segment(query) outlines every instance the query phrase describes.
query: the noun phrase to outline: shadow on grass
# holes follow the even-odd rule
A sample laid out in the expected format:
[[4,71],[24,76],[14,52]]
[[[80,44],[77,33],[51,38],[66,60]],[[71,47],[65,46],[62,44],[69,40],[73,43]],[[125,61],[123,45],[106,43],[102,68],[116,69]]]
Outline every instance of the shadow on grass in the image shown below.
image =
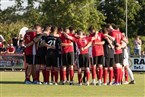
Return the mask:
[[24,82],[20,81],[0,81],[0,84],[24,84]]

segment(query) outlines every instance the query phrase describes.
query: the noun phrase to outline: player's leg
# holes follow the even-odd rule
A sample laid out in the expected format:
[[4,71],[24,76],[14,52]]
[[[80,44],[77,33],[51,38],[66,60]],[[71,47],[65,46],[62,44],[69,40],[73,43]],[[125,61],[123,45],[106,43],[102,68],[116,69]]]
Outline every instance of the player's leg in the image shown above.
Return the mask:
[[49,78],[50,76],[51,69],[52,65],[52,59],[50,58],[52,58],[48,53],[46,56],[46,64],[45,77],[46,78],[44,84],[49,84],[50,82]]
[[32,69],[33,57],[30,55],[26,55],[26,62],[28,66],[27,67],[26,76],[25,83],[27,84],[31,84],[30,77],[32,73]]
[[120,64],[120,60],[119,62],[120,58],[119,60],[119,54],[115,54],[114,58],[115,56],[115,59],[114,72],[115,83],[113,84],[118,85],[119,85],[120,75],[120,69],[121,71],[120,67],[121,69]]
[[123,62],[123,58],[122,54],[119,54],[119,59],[120,63],[119,61],[120,65],[120,77],[119,75],[120,79],[119,77],[119,83],[122,84],[123,83],[122,80],[123,82],[123,77],[124,67]]
[[105,64],[103,70],[103,80],[104,78],[103,84],[106,85],[107,85],[107,79],[108,73],[108,69],[110,62],[110,58],[105,58]]
[[98,85],[100,86],[102,82],[103,72],[103,62],[104,58],[103,60],[104,57],[103,56],[99,56],[98,59],[98,66],[97,66],[99,70],[98,75],[99,75],[98,78]]
[[135,84],[133,73],[131,69],[129,68],[129,64],[128,59],[124,59],[123,63],[125,66],[125,71],[124,69],[125,73],[125,83],[123,84],[126,84],[127,83],[128,85],[128,74],[131,80],[131,82],[129,84]]
[[81,87],[82,83],[82,73],[83,61],[82,55],[80,53],[78,60],[79,60],[78,73],[78,83]]
[[114,58],[110,58],[109,71],[109,83],[107,84],[112,85],[113,83],[113,79],[114,73],[113,69],[114,63]]
[[90,55],[86,54],[82,57],[84,57],[83,60],[83,64],[85,68],[86,76],[86,85],[89,85],[90,74],[89,61],[89,56]]
[[67,53],[63,53],[65,54],[62,54],[62,66],[63,64],[62,69],[62,85],[64,85],[66,81],[66,66],[68,65],[67,60]]
[[54,78],[54,83],[52,84],[57,85],[58,85],[58,61],[59,61],[57,56],[55,55],[54,54],[53,63],[54,72],[54,76],[55,80]]
[[74,65],[73,67],[74,61],[74,53],[72,52],[73,53],[68,53],[68,57],[67,55],[68,59],[69,67],[70,81],[70,85],[73,85],[74,72]]
[[39,79],[40,74],[41,62],[40,63],[41,59],[40,60],[41,57],[40,56],[36,56],[36,76],[37,84],[41,84],[40,80]]
[[96,63],[98,63],[98,57],[93,57],[93,61],[92,70],[92,82],[95,86],[96,84]]

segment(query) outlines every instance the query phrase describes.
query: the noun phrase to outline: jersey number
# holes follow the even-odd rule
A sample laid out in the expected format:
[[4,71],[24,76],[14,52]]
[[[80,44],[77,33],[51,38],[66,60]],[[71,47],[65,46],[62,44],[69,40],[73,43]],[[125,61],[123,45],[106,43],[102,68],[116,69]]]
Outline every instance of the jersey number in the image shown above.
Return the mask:
[[48,45],[53,46],[55,46],[55,40],[49,40],[48,43]]

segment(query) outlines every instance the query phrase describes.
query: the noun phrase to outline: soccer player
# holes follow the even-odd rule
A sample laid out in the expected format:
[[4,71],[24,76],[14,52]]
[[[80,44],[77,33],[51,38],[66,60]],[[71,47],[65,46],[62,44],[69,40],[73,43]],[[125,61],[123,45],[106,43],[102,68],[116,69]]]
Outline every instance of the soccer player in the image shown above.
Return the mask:
[[[74,60],[74,55],[73,42],[65,37],[64,34],[60,34],[60,38],[62,42],[61,44],[62,48],[62,63],[63,65],[62,70],[62,74],[63,84],[62,82],[63,86],[66,82],[66,67],[69,67],[70,83],[71,86],[73,84],[74,70],[73,66]],[[73,34],[71,34],[69,29],[67,28],[63,31],[66,31],[64,32],[71,36],[73,36]]]
[[[42,84],[39,79],[40,74],[40,70],[42,69],[42,73],[44,81],[44,85],[46,81],[45,73],[46,63],[45,61],[47,60],[45,60],[46,52],[47,48],[46,47],[42,45],[42,43],[45,39],[46,36],[45,36],[41,37],[41,38],[36,44],[36,72],[37,84]],[[37,34],[36,37],[36,38],[40,36],[42,33],[42,29],[41,25],[37,24],[36,26],[35,24],[35,29]]]
[[76,37],[72,37],[66,34],[65,34],[67,38],[73,41],[75,41],[78,47],[80,53],[79,56],[79,64],[78,75],[78,79],[79,85],[82,85],[82,69],[86,70],[84,71],[86,74],[86,76],[87,80],[86,85],[89,85],[90,71],[89,66],[89,62],[88,47],[87,48],[88,43],[92,40],[91,39],[90,37],[86,37],[83,35],[83,31],[79,30],[77,32],[77,36]]
[[[102,33],[98,33],[96,39],[92,41],[91,40],[92,48],[92,54],[93,58],[92,73],[92,84],[95,85],[96,85],[96,79],[95,81],[96,77],[96,66],[97,64],[97,68],[98,80],[98,85],[101,85],[102,81],[100,80],[102,80],[103,72],[103,68],[102,63],[103,65],[104,51],[103,46],[105,42],[103,40],[104,37]],[[90,27],[89,30],[90,33],[91,31],[90,37],[94,36],[96,31],[95,30],[93,27]]]
[[[24,53],[25,52],[26,63],[28,64],[26,75],[25,83],[27,84],[31,84],[30,77],[32,73],[32,70],[34,71],[36,71],[32,69],[36,69],[34,68],[33,67],[35,63],[34,64],[35,58],[35,56],[33,55],[35,55],[33,51],[33,47],[34,48],[36,47],[33,45],[34,42],[35,44],[34,39],[36,35],[37,34],[33,31],[27,31],[24,37],[24,44],[28,46],[26,46]],[[35,75],[33,72],[33,79],[36,80]],[[27,44],[32,43],[31,45],[29,45]]]
[[46,63],[46,78],[48,85],[49,83],[49,78],[50,72],[53,66],[54,70],[54,72],[55,80],[54,85],[57,85],[58,81],[58,62],[57,64],[58,60],[59,50],[59,45],[61,44],[61,40],[57,37],[54,36],[57,34],[57,27],[51,27],[51,31],[50,35],[46,37],[45,41],[45,45],[47,48]]
[[114,38],[108,35],[109,33],[107,29],[105,28],[103,29],[102,30],[102,31],[105,37],[104,40],[105,41],[104,48],[104,55],[105,59],[104,70],[103,77],[104,79],[104,83],[103,81],[104,85],[107,85],[107,78],[108,72],[109,70],[109,83],[108,84],[111,85],[112,85],[113,81],[112,83],[113,76],[113,72],[114,58]]
[[114,54],[115,62],[114,71],[115,83],[113,84],[117,85],[120,85],[122,77],[122,72],[123,74],[122,70],[123,56],[122,55],[121,40],[125,39],[124,38],[122,34],[119,30],[118,26],[114,25],[107,25],[107,28],[109,32],[110,30],[109,34],[114,38],[115,38],[116,43],[115,46],[115,56]]
[[[127,44],[129,44],[125,42],[127,41],[121,41],[122,43],[123,57],[123,58],[124,72],[125,80],[124,84],[135,84],[133,73],[131,69],[129,67],[129,57]],[[131,80],[129,83],[128,80],[128,73],[129,75]],[[125,36],[125,34],[123,33],[124,38]]]

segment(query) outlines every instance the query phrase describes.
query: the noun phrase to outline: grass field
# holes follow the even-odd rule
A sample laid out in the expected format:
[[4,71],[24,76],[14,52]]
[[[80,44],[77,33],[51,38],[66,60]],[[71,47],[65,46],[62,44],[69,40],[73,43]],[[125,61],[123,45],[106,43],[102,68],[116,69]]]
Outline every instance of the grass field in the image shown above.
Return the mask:
[[[72,86],[66,85],[64,86],[60,85],[56,86],[40,85],[26,85],[23,83],[24,79],[24,73],[22,72],[0,72],[1,75],[0,80],[0,89],[1,89],[0,93],[0,97],[145,97],[145,73],[135,73],[134,75],[136,80],[136,84],[132,85],[110,86],[76,86],[78,85]],[[77,77],[75,77],[75,81],[77,81]]]

